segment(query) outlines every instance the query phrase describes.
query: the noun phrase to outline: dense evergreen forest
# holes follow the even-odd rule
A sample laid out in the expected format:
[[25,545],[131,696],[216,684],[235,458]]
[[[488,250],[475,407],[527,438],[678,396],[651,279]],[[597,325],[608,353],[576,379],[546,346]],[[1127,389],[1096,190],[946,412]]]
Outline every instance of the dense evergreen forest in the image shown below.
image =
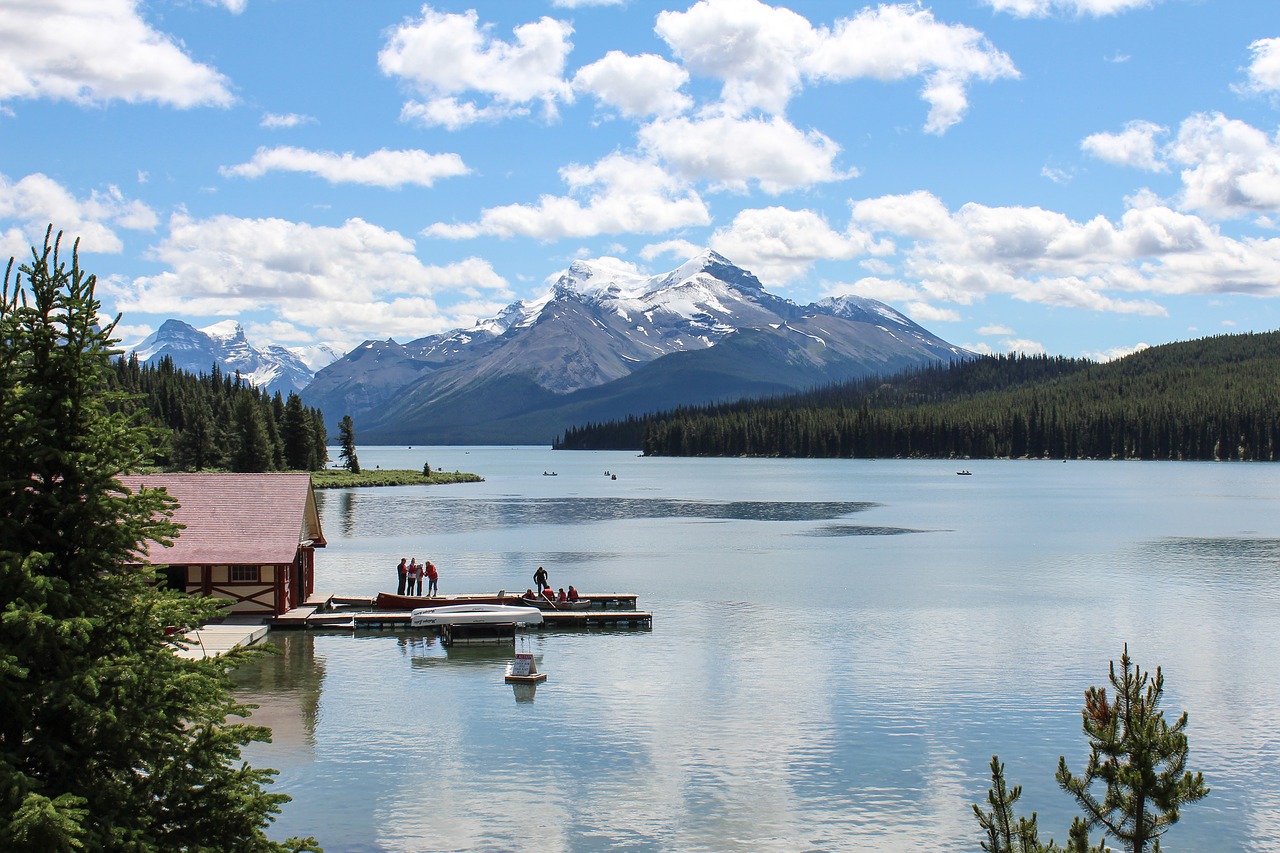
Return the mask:
[[555,446],[560,449],[635,449],[653,455],[903,458],[1006,458],[1236,460],[1276,461],[1280,456],[1280,332],[1215,337],[1154,347],[1110,363],[1042,356],[999,356],[925,367],[891,377],[862,380],[778,398],[690,408],[569,429]]
[[176,368],[167,356],[151,364],[140,364],[135,357],[116,359],[110,380],[114,409],[137,414],[144,424],[162,429],[153,453],[156,463],[169,469],[199,471],[207,469],[252,472],[322,469],[328,460],[326,431],[320,410],[303,406],[300,396],[292,392],[286,401],[279,392],[271,396],[235,375],[223,374],[215,363],[209,374],[196,376]]

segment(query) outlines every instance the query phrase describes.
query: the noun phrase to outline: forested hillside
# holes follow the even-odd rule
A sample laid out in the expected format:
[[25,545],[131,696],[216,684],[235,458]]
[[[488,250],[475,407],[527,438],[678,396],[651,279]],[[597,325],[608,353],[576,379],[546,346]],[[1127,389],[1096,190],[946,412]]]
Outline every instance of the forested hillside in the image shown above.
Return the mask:
[[1280,453],[1280,332],[1215,337],[1151,348],[1108,364],[1066,358],[1003,356],[915,370],[892,377],[827,387],[807,394],[710,407],[692,408],[568,430],[557,447],[568,449],[641,449],[648,455],[733,455],[803,457],[874,457],[1260,460],[1274,461]]
[[111,377],[115,409],[139,413],[144,423],[162,428],[153,455],[159,465],[181,470],[223,469],[242,473],[284,470],[319,470],[327,463],[326,432],[320,410],[304,406],[295,392],[286,401],[278,391],[273,396],[252,386],[238,375],[224,375],[215,363],[210,374],[196,376],[176,368],[169,357],[141,365],[136,357],[116,359]]

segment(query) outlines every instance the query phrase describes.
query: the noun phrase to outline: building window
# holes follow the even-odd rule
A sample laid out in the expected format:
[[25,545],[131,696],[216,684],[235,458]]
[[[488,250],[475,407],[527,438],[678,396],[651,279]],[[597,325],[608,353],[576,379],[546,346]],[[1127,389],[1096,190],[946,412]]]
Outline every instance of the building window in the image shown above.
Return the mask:
[[230,566],[230,578],[231,582],[250,582],[255,583],[259,582],[259,566]]

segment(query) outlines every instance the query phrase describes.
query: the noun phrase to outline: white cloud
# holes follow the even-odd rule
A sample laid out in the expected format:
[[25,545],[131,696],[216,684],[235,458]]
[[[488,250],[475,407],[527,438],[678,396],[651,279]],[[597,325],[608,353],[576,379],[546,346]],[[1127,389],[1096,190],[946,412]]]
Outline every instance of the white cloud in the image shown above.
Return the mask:
[[858,79],[894,81],[918,77],[923,80],[922,96],[931,108],[925,129],[940,134],[960,120],[967,106],[967,87],[971,81],[1015,78],[1019,75],[1011,59],[988,43],[981,33],[966,26],[939,23],[928,10],[906,5],[881,5],[837,21],[833,29],[815,28],[805,18],[787,9],[772,7],[755,0],[701,0],[685,12],[662,12],[658,17],[655,29],[691,71],[723,81],[721,109],[731,116],[760,111],[778,115],[806,80],[843,82]]
[[679,263],[683,263],[689,259],[700,254],[706,247],[681,239],[675,239],[649,244],[643,247],[639,253],[640,257],[648,262],[660,257],[667,257],[675,259]]
[[65,100],[85,106],[119,100],[131,103],[155,102],[181,108],[200,106],[229,106],[234,100],[228,79],[211,67],[193,60],[173,37],[152,28],[140,15],[137,0],[48,0],[38,3],[9,3],[0,17],[0,102],[15,98]]
[[651,54],[632,56],[616,51],[610,51],[601,59],[580,69],[574,76],[573,85],[576,91],[589,93],[605,104],[630,117],[679,114],[691,106],[693,99],[679,91],[689,80],[689,74],[679,66],[661,57]]
[[[566,58],[571,48],[571,25],[547,17],[515,27],[512,42],[492,38],[488,27],[481,25],[474,9],[462,14],[441,13],[423,5],[420,18],[405,21],[392,32],[377,58],[382,73],[403,79],[426,98],[426,102],[407,102],[401,117],[454,129],[481,120],[490,120],[527,111],[527,105],[539,101],[549,118],[557,115],[556,101],[571,101],[572,89],[563,76]],[[472,92],[488,101],[484,105],[457,97]]]
[[1107,362],[1126,357],[1133,354],[1151,348],[1145,341],[1129,346],[1115,346],[1102,351],[1084,352],[1083,357],[1100,362]]
[[961,318],[958,312],[952,309],[941,308],[925,302],[909,302],[904,307],[904,311],[910,318],[919,323],[959,322]]
[[19,224],[6,239],[6,245],[19,244],[19,252],[10,251],[5,257],[16,255],[24,258],[32,245],[42,244],[46,228],[50,223],[65,233],[68,242],[81,239],[81,252],[120,253],[124,245],[114,229],[152,230],[158,222],[155,213],[142,202],[125,198],[122,192],[114,186],[92,192],[88,198],[77,198],[63,186],[42,173],[34,173],[14,183],[0,173],[0,221],[11,220]]
[[820,36],[807,19],[788,9],[769,6],[755,0],[700,0],[684,12],[663,11],[657,16],[655,31],[667,42],[673,53],[694,73],[723,81],[722,101],[729,112],[738,115],[757,109],[780,114],[801,83],[803,58],[817,47]]
[[753,181],[764,193],[775,194],[820,183],[840,180],[857,175],[856,170],[842,171],[835,168],[834,161],[840,152],[840,146],[818,131],[802,132],[783,118],[735,118],[723,116],[703,119],[675,118],[658,120],[642,128],[638,135],[642,148],[663,160],[678,174],[686,179],[707,181],[716,187],[745,193]]
[[741,266],[750,269],[771,287],[782,286],[806,274],[817,260],[845,260],[884,249],[873,245],[866,232],[855,230],[836,232],[819,214],[806,210],[797,211],[779,207],[748,209],[739,213],[730,226],[717,229],[709,239],[709,246]]
[[1261,93],[1280,93],[1280,37],[1256,40],[1249,46],[1254,57],[1247,70],[1248,81],[1246,86],[1249,90]]
[[1006,326],[995,324],[988,324],[977,329],[978,334],[986,336],[1013,336],[1014,330]]
[[509,287],[487,262],[476,258],[442,266],[424,266],[415,255],[412,240],[355,218],[333,228],[275,219],[243,219],[224,215],[198,221],[182,213],[170,219],[168,236],[152,250],[153,259],[167,266],[167,271],[128,282],[110,281],[109,288],[120,311],[152,314],[237,316],[252,311],[274,309],[278,321],[305,327],[327,326],[345,330],[339,337],[360,336],[382,338],[392,335],[418,335],[455,327],[459,318],[442,311],[432,298],[441,293],[488,293],[493,297],[510,298]]
[[280,129],[291,128],[307,124],[315,123],[316,119],[310,116],[294,113],[283,114],[271,113],[265,113],[259,123],[259,126],[268,129]]
[[1176,138],[1162,147],[1156,146],[1156,137],[1168,133],[1167,129],[1153,123],[1142,121],[1130,122],[1121,134],[1098,133],[1088,137],[1080,144],[1083,150],[1110,162],[1155,171],[1167,171],[1170,163],[1182,167],[1180,174],[1183,186],[1178,207],[1223,219],[1265,215],[1280,212],[1280,137],[1274,138],[1244,122],[1227,118],[1220,113],[1199,113],[1181,122]]
[[928,192],[861,200],[852,206],[854,223],[869,230],[872,236],[902,242],[895,277],[918,288],[923,301],[969,304],[997,292],[1025,301],[1101,312],[1164,316],[1168,313],[1157,301],[1132,295],[1240,293],[1280,297],[1280,239],[1232,239],[1194,214],[1171,210],[1149,194],[1138,194],[1117,225],[1100,216],[1081,223],[1058,213],[1034,207],[991,207],[969,203],[952,213]]
[[439,179],[468,174],[469,170],[457,154],[432,154],[419,150],[380,150],[359,158],[350,152],[339,154],[285,146],[273,148],[259,148],[250,162],[219,169],[220,173],[226,176],[257,178],[271,171],[284,171],[310,173],[334,183],[352,183],[397,189],[407,184],[430,187]]
[[572,165],[559,170],[571,193],[567,196],[544,195],[533,205],[515,204],[483,210],[478,222],[461,224],[435,223],[423,231],[424,235],[452,239],[468,239],[483,235],[506,237],[519,235],[547,241],[568,237],[580,238],[613,233],[653,233],[689,226],[709,224],[711,217],[705,204],[695,191],[654,164],[614,153],[591,166]]
[[949,25],[938,22],[929,10],[905,5],[884,5],[859,12],[854,18],[838,21],[835,29],[805,63],[808,73],[820,79],[843,80],[866,78],[889,81],[920,77],[925,81],[922,96],[931,107],[925,129],[938,135],[960,121],[967,106],[967,84],[973,80],[989,81],[1018,78],[1019,73],[1008,55],[995,49],[979,31],[962,25]]
[[1007,12],[1018,17],[1043,17],[1057,12],[1079,16],[1090,15],[1096,17],[1117,14],[1154,5],[1159,0],[985,0],[996,12]]
[[1280,212],[1280,141],[1241,121],[1228,119],[1219,113],[1195,115],[1182,122],[1177,139],[1168,147],[1167,156],[1175,162],[1187,167],[1181,172],[1184,188],[1181,206],[1185,209],[1201,211],[1213,216],[1225,218]]
[[1168,167],[1163,160],[1155,137],[1169,134],[1168,128],[1146,121],[1133,121],[1126,124],[1125,128],[1120,134],[1100,133],[1089,135],[1080,144],[1082,150],[1109,163],[1157,172],[1167,171]]
[[552,5],[559,8],[581,8],[595,6],[613,6],[624,5],[627,0],[553,0]]

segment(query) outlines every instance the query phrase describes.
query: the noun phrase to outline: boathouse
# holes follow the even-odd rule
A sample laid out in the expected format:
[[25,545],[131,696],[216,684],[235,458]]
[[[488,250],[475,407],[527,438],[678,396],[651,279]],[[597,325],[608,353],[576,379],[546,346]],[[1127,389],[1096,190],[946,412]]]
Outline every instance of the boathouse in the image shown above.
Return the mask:
[[226,473],[175,473],[123,476],[118,479],[128,490],[163,488],[180,503],[171,520],[185,526],[169,548],[151,542],[144,558],[153,565],[164,566],[163,579],[169,586],[194,594],[228,599],[228,611],[239,614],[279,615],[305,602],[314,591],[314,549],[325,545],[309,473],[230,474]]

